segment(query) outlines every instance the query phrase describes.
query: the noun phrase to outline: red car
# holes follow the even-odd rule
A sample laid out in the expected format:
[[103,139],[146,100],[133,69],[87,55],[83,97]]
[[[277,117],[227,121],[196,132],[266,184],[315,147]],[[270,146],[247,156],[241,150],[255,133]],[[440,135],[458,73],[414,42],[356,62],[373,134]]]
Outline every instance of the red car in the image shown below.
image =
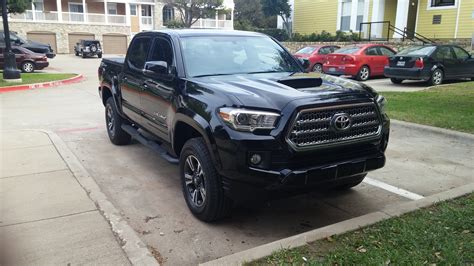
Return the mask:
[[327,55],[331,53],[340,48],[339,46],[331,46],[316,45],[314,46],[307,46],[301,49],[293,55],[298,58],[308,59],[310,64],[306,71],[322,72],[322,68],[323,64],[327,59]]
[[332,75],[350,75],[360,81],[365,81],[372,77],[384,75],[384,67],[389,65],[389,57],[395,55],[396,53],[392,48],[384,45],[374,44],[362,44],[360,45],[355,45],[342,48],[327,56],[327,60],[323,66],[323,72]]
[[[17,46],[12,47],[12,52],[15,54],[17,66],[21,71],[27,73],[31,73],[37,70],[41,70],[49,65],[47,58],[45,54],[41,54],[35,53],[25,48]],[[4,68],[4,48],[0,48],[0,69]]]

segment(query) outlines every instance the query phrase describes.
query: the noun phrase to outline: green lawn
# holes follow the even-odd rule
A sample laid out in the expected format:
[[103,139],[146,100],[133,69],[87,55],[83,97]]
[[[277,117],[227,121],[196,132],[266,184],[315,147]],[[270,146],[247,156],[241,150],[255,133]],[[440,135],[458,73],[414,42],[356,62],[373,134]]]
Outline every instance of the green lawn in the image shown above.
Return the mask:
[[417,92],[381,92],[388,100],[387,109],[390,118],[417,123],[461,131],[470,133],[474,133],[474,82],[463,82]]
[[275,253],[271,256],[246,264],[250,265],[387,265],[420,265],[425,264],[472,265],[474,261],[474,193],[464,197],[410,213],[397,218],[386,220],[366,228],[314,242],[302,247],[289,250],[285,249]]
[[0,88],[3,87],[17,85],[29,84],[45,82],[52,81],[67,79],[76,76],[76,74],[65,74],[61,73],[59,74],[53,73],[55,74],[49,73],[23,73],[21,74],[22,82],[5,82],[0,76]]

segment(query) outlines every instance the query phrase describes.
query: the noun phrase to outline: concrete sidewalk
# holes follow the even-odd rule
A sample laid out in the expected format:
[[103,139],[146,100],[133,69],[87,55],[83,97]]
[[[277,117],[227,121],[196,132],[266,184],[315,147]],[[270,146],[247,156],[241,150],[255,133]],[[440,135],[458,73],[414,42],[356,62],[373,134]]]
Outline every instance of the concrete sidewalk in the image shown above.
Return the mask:
[[86,264],[109,265],[130,265],[129,260],[117,241],[108,223],[76,179],[46,133],[37,131],[0,131],[0,233],[0,266],[5,259],[17,265],[51,265],[55,264],[68,265]]

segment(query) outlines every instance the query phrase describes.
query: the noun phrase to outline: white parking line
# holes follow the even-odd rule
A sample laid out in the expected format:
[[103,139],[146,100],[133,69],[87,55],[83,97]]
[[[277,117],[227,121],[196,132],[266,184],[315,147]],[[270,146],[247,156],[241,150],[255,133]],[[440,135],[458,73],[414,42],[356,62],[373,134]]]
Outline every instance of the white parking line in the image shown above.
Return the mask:
[[396,187],[380,181],[370,178],[366,177],[363,182],[373,186],[378,187],[380,188],[396,194],[409,199],[416,200],[423,199],[424,197],[415,193]]

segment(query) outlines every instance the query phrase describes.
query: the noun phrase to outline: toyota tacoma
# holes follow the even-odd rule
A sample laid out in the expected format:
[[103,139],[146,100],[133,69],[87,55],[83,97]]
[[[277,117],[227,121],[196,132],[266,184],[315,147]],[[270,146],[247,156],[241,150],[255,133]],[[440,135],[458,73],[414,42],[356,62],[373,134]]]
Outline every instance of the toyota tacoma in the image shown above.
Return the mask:
[[138,33],[133,39],[124,59],[103,59],[99,68],[99,92],[105,108],[106,129],[111,142],[117,145],[128,145],[133,138],[156,151],[166,160],[179,166],[183,195],[190,210],[199,220],[214,221],[229,214],[233,204],[280,195],[296,194],[318,189],[348,189],[361,183],[368,172],[383,167],[385,163],[384,153],[389,139],[389,120],[384,110],[386,102],[383,96],[362,83],[317,73],[305,73],[305,64],[294,57],[277,41],[263,34],[237,31],[195,30],[164,30]]

